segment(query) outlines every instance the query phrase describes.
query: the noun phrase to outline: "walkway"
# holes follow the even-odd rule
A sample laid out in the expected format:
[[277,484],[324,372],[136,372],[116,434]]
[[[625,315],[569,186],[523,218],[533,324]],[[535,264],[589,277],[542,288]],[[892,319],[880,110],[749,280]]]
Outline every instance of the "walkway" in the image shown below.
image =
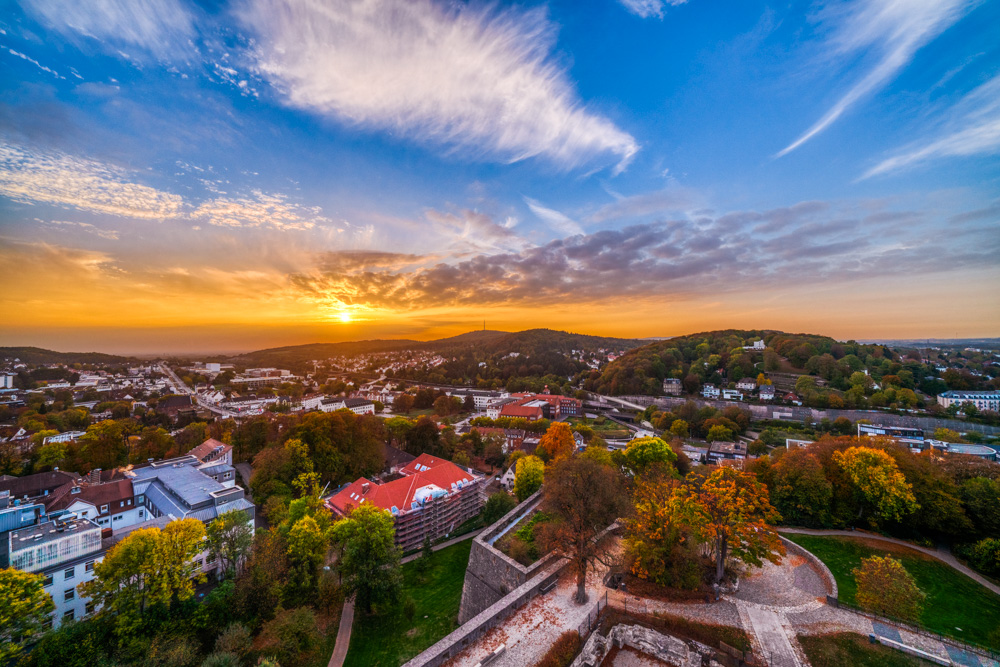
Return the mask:
[[342,667],[349,648],[354,616],[354,606],[353,601],[346,601],[343,608],[341,617],[334,651],[328,664],[328,667]]
[[903,540],[859,530],[852,531],[840,530],[791,528],[778,528],[779,533],[801,534],[819,536],[840,536],[869,539],[887,542],[907,547],[931,556],[955,569],[1000,596],[1000,586],[996,585],[963,564],[949,551],[944,549],[931,549],[913,544]]

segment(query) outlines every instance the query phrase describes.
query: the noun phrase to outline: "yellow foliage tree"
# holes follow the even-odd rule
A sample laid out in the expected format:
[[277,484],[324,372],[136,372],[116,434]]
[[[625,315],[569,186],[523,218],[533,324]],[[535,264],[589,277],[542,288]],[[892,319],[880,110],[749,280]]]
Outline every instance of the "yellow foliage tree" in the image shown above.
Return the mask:
[[907,482],[892,456],[883,450],[867,447],[852,447],[846,450],[834,452],[833,459],[841,468],[850,481],[859,505],[858,519],[862,519],[866,512],[870,512],[870,523],[876,525],[878,519],[899,520],[905,515],[919,508],[912,490],[912,485]]

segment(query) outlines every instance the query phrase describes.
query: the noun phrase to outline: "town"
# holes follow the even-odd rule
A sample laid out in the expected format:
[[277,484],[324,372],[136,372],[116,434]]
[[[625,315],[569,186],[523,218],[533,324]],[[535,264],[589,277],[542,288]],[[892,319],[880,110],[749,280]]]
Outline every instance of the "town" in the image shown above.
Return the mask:
[[[142,360],[11,347],[0,350],[0,560],[0,592],[30,601],[7,632],[8,658],[42,666],[79,654],[79,645],[108,646],[107,657],[126,661],[160,654],[162,664],[534,665],[614,665],[621,650],[670,664],[805,665],[828,637],[862,650],[872,636],[884,654],[988,665],[1000,648],[999,543],[1000,346],[894,347],[767,331],[720,331],[647,343],[579,338],[562,353],[541,349],[558,331],[489,336],[492,351],[451,343],[429,357],[424,348],[296,360],[290,368],[246,365],[256,356]],[[930,580],[950,580],[975,602],[956,610]]]

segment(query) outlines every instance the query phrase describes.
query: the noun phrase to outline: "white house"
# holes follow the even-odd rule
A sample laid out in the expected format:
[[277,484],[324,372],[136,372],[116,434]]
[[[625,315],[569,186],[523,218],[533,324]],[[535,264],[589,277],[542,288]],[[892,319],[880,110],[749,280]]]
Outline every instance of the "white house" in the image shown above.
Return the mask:
[[720,394],[720,390],[715,385],[709,384],[704,384],[702,388],[702,396],[706,398],[719,398]]
[[515,479],[515,471],[516,465],[511,465],[501,478],[500,483],[503,488],[509,492],[512,492]]
[[757,388],[757,384],[756,380],[752,378],[747,377],[742,379],[736,383],[736,388],[743,391],[752,391]]
[[722,393],[722,400],[743,400],[743,394],[739,390],[733,389],[723,389],[721,393]]

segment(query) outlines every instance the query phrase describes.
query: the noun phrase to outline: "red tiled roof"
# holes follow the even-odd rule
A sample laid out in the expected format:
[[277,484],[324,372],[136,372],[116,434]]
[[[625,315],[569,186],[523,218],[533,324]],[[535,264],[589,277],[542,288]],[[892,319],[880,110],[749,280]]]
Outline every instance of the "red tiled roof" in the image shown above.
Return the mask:
[[513,404],[509,404],[502,407],[500,414],[501,416],[519,418],[518,417],[540,419],[543,413],[540,407],[529,407]]
[[[65,485],[50,496],[51,500],[46,499],[46,509],[50,512],[70,507],[73,503],[79,500],[92,504],[99,509],[103,505],[110,505],[112,515],[118,507],[115,503],[133,498],[133,488],[131,480],[124,479],[103,484],[93,485],[81,485],[79,493],[72,493],[72,484]],[[133,508],[129,504],[128,509]]]
[[401,511],[410,509],[417,491],[429,485],[433,485],[450,493],[453,485],[461,481],[470,482],[478,477],[447,460],[431,456],[425,453],[416,458],[399,471],[405,477],[383,484],[377,484],[361,477],[326,502],[329,508],[341,514],[346,514],[351,507],[360,506],[364,501],[386,510],[390,510],[394,507]]

